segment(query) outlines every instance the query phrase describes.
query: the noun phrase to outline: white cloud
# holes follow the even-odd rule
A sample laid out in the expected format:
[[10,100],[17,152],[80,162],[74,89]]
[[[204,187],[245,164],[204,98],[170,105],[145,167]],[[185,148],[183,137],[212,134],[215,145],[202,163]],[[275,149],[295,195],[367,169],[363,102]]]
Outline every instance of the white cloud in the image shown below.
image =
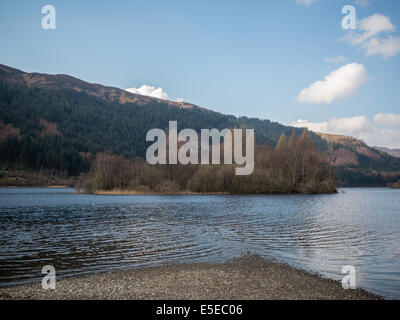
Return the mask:
[[342,56],[338,56],[336,57],[327,57],[323,60],[327,63],[341,63],[346,61],[347,59],[346,57]]
[[361,6],[361,7],[365,7],[369,5],[369,3],[370,5],[369,0],[355,0],[355,4]]
[[328,127],[328,122],[310,122],[306,120],[300,119],[291,123],[290,126],[300,128],[307,128],[312,131],[319,132],[326,132]]
[[296,0],[297,4],[302,5],[308,6],[317,1],[318,0]]
[[165,93],[161,87],[157,88],[152,86],[144,85],[140,86],[142,87],[136,88],[129,88],[124,90],[126,91],[137,94],[153,97],[161,99],[167,99],[169,98],[166,92]]
[[390,148],[400,148],[400,130],[398,130],[387,128],[380,129],[369,122],[367,118],[363,116],[355,116],[357,117],[341,118],[335,118],[325,122],[309,122],[305,120],[298,120],[292,123],[291,126],[298,127],[304,127],[316,132],[335,134],[347,135],[355,137],[364,141],[371,146],[384,146]]
[[325,122],[309,122],[305,120],[298,120],[292,123],[291,126],[298,127],[304,127],[309,129],[313,131],[326,133],[337,134],[343,134],[354,135],[363,132],[370,131],[372,127],[370,123],[365,116],[356,116],[358,117],[342,118],[335,118]]
[[366,54],[367,56],[376,55],[382,55],[384,59],[387,59],[395,55],[400,52],[400,37],[395,37],[391,36],[387,38],[382,40],[375,38],[371,39],[364,47],[366,50]]
[[310,85],[310,87],[303,89],[299,94],[297,101],[301,102],[318,104],[325,103],[330,104],[334,99],[338,99],[348,97],[354,94],[357,89],[367,81],[367,73],[365,68],[362,64],[352,63],[343,66],[327,75],[324,80],[317,81]]
[[387,147],[393,149],[400,149],[400,130],[391,129],[387,128],[379,129],[374,127],[371,132],[360,133],[359,138],[367,142],[368,145],[373,146],[382,146]]
[[366,39],[367,39],[378,34],[382,32],[394,32],[395,28],[391,22],[390,17],[382,15],[383,14],[374,14],[371,16],[363,19],[359,22],[358,27],[360,29],[364,31],[365,33]]
[[394,32],[396,29],[389,17],[381,14],[374,14],[357,22],[358,31],[353,31],[346,34],[340,41],[345,41],[364,50],[367,56],[380,55],[385,59],[387,59],[395,55],[400,52],[400,38],[398,37],[391,36],[387,38],[379,38],[379,34]]
[[184,98],[179,97],[175,99],[177,100],[175,101],[180,102],[184,102]]
[[376,124],[387,126],[400,126],[400,114],[386,114],[378,113],[380,114],[376,114],[373,119]]
[[395,31],[395,28],[391,22],[389,17],[385,16],[381,14],[374,14],[370,16],[361,20],[357,23],[357,27],[358,31],[354,32],[354,31],[350,32],[340,40],[348,42],[353,45],[359,45],[363,43],[369,39],[383,32],[391,32]]

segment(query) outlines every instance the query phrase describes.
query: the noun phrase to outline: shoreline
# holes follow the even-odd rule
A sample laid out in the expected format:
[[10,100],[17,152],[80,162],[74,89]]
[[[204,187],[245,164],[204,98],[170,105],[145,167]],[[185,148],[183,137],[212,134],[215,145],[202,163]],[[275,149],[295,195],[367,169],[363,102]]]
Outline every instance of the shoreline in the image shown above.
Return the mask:
[[327,193],[302,193],[298,192],[288,193],[278,193],[280,192],[272,193],[241,193],[219,192],[196,192],[190,191],[164,192],[146,192],[131,190],[121,190],[115,189],[117,190],[112,190],[108,191],[104,190],[97,190],[93,192],[75,191],[76,194],[104,195],[318,195],[323,194],[330,195],[337,194],[339,190],[335,190],[335,192]]
[[52,185],[34,186],[29,185],[25,186],[19,186],[12,185],[8,186],[1,186],[0,188],[13,188],[11,189],[20,188],[53,188],[57,189],[68,188],[74,188],[64,185]]
[[223,192],[201,193],[188,191],[168,192],[145,192],[130,190],[115,190],[109,191],[101,190],[97,190],[97,191],[90,193],[82,192],[78,192],[78,191],[75,193],[82,194],[104,195],[232,195],[232,193],[224,192]]
[[265,259],[257,255],[247,255],[217,264],[200,263],[186,264],[172,264],[160,266],[118,271],[112,271],[75,277],[64,277],[56,282],[56,290],[44,290],[39,283],[0,288],[0,300],[116,300],[246,300],[379,300],[384,299],[362,289],[344,290],[340,282],[322,277],[290,266],[286,264]]

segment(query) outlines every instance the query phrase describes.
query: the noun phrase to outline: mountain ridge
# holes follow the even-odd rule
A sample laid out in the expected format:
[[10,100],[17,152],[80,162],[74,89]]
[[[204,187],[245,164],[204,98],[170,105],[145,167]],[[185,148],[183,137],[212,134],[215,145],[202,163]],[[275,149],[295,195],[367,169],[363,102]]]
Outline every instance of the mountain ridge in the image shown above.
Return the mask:
[[159,102],[163,102],[175,107],[189,109],[195,108],[207,111],[207,109],[187,102],[175,102],[170,100],[166,100],[133,93],[127,91],[113,86],[106,86],[96,83],[91,83],[69,75],[63,74],[49,74],[34,72],[29,73],[15,68],[0,64],[0,77],[11,82],[23,83],[30,87],[31,86],[36,86],[41,88],[54,89],[72,89],[81,92],[83,91],[91,95],[102,98],[102,99],[123,104],[130,102],[141,105],[145,105],[155,101]]
[[[78,174],[83,170],[87,170],[87,160],[96,153],[109,150],[116,154],[128,157],[144,157],[147,144],[145,140],[146,132],[153,128],[167,129],[169,120],[177,120],[180,128],[192,128],[197,131],[203,128],[215,128],[220,129],[244,126],[255,130],[257,144],[274,147],[283,131],[288,137],[294,130],[298,136],[305,129],[287,126],[267,120],[226,115],[194,105],[181,103],[144,96],[127,92],[121,89],[94,84],[66,75],[51,75],[39,73],[26,73],[17,69],[0,65],[0,144],[3,143],[0,162],[30,164],[34,169],[49,168],[56,170],[65,170],[70,174]],[[360,140],[345,136],[316,133],[311,132],[312,137],[319,149],[327,154],[343,185],[353,186],[362,181],[361,185],[381,186],[400,178],[400,159],[370,147]]]
[[399,158],[400,158],[400,149],[393,149],[385,147],[373,146],[372,148],[376,149],[380,151],[388,154],[394,157]]

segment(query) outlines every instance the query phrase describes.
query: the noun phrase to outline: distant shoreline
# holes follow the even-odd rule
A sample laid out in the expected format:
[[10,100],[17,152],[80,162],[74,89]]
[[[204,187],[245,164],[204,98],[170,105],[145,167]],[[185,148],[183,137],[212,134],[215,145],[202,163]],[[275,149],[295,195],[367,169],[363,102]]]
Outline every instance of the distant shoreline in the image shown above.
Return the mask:
[[74,188],[72,187],[71,187],[63,185],[58,185],[38,186],[34,186],[28,185],[30,186],[0,186],[0,188],[54,188],[58,189],[67,188]]
[[31,300],[81,300],[104,299],[108,300],[117,299],[140,300],[158,299],[219,300],[343,300],[379,300],[383,298],[370,293],[362,289],[344,290],[340,282],[324,278],[292,267],[288,265],[268,260],[256,255],[248,255],[218,264],[199,263],[191,264],[172,264],[164,266],[143,268],[139,269],[99,273],[80,277],[66,277],[57,281],[55,290],[43,290],[40,283],[10,287],[0,289],[0,299]]
[[[86,194],[103,195],[231,195],[231,193],[216,192],[208,193],[201,193],[188,191],[172,192],[167,192],[163,193],[159,192],[145,192],[126,190],[115,190],[111,191],[96,191],[92,193],[88,193]],[[85,192],[78,192],[76,193],[81,193],[85,194]]]
[[306,195],[315,194],[334,194],[338,193],[338,191],[330,193],[299,193],[301,192],[293,193],[278,193],[280,192],[272,193],[241,193],[219,192],[196,192],[190,191],[184,190],[186,191],[168,192],[158,192],[146,191],[146,192],[131,190],[112,190],[108,191],[102,190],[97,190],[92,192],[77,191],[74,193],[81,194],[106,195],[295,195],[302,194]]
[[[218,192],[208,192],[210,193],[202,192],[185,191],[171,192],[146,192],[130,190],[114,190],[110,191],[100,190],[92,192],[76,191],[73,193],[78,194],[105,195],[171,195],[299,195],[304,194],[302,195],[335,194],[340,193],[340,189],[400,189],[400,187],[386,186],[388,187],[369,187],[360,186],[356,187],[337,187],[336,192],[330,193],[278,193],[280,192],[272,193],[240,193]],[[0,186],[0,189],[17,189],[28,188],[33,189],[37,188],[52,189],[64,189],[62,188],[75,189],[71,186],[57,185],[33,186],[29,185],[25,186],[21,186]]]

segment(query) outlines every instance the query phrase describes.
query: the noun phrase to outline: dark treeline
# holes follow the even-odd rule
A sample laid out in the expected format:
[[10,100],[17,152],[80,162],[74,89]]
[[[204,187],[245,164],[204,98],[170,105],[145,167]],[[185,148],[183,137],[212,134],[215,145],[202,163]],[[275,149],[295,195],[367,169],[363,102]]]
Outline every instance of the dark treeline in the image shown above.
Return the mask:
[[374,170],[363,170],[359,168],[345,167],[335,167],[335,173],[337,177],[340,182],[340,186],[345,187],[356,187],[360,186],[367,187],[385,187],[392,184],[397,182],[400,175],[399,171],[392,173],[394,174],[381,173]]
[[358,165],[356,166],[352,165],[335,167],[335,173],[342,187],[356,187],[360,186],[367,187],[384,187],[395,184],[399,180],[400,174],[400,164],[398,159],[384,153],[381,153],[380,157],[374,159],[358,154]]
[[183,192],[214,193],[328,193],[335,192],[336,183],[332,169],[329,164],[325,155],[318,151],[308,131],[305,130],[299,138],[294,130],[289,140],[283,132],[275,149],[267,146],[257,146],[255,156],[255,168],[253,174],[248,176],[235,176],[235,165],[160,165],[150,166],[141,157],[129,160],[121,156],[115,155],[110,152],[102,152],[97,154],[88,174],[84,176],[76,187],[84,192],[113,191],[120,190],[148,193],[172,193]]
[[358,166],[351,165],[345,166],[339,166],[335,168],[336,175],[341,182],[341,186],[348,187],[355,187],[359,186],[370,187],[384,187],[395,182],[397,182],[400,176],[400,160],[385,153],[381,153],[379,157],[375,158],[371,158],[358,153]]
[[0,163],[5,164],[10,168],[17,169],[21,169],[42,170],[46,169],[50,171],[55,175],[68,176],[73,176],[85,171],[89,168],[88,164],[80,154],[70,146],[60,136],[54,136],[50,137],[31,139],[27,137],[20,138],[16,137],[12,137],[0,143]]

